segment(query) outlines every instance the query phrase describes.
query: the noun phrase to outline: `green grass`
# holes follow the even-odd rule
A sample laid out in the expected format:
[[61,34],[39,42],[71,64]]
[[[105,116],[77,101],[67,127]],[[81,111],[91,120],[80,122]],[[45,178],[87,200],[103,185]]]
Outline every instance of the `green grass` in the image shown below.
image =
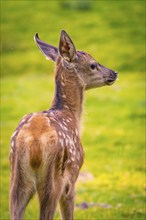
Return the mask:
[[[136,220],[145,219],[146,214],[145,203],[145,192],[146,188],[145,177],[145,68],[144,58],[145,60],[144,40],[145,36],[144,15],[144,1],[87,1],[85,5],[80,1],[1,1],[1,50],[2,54],[1,63],[1,182],[1,201],[0,205],[1,209],[0,219],[3,220],[9,219],[9,139],[22,116],[27,113],[44,110],[49,108],[54,92],[54,66],[41,55],[33,41],[33,36],[35,32],[39,32],[41,39],[51,44],[58,45],[59,34],[61,29],[65,29],[71,36],[77,48],[88,52],[94,56],[99,62],[112,69],[116,69],[119,73],[119,79],[113,86],[96,89],[87,92],[86,95],[83,120],[83,128],[82,141],[85,153],[85,162],[82,168],[82,172],[90,172],[94,176],[93,180],[83,181],[78,181],[76,188],[76,205],[85,202],[90,203],[109,204],[111,208],[105,208],[101,206],[95,206],[82,210],[76,207],[75,210],[75,219],[85,220],[89,219],[106,220]],[[38,219],[39,210],[37,196],[35,196],[27,208],[24,220]],[[54,219],[60,218],[58,208]]]

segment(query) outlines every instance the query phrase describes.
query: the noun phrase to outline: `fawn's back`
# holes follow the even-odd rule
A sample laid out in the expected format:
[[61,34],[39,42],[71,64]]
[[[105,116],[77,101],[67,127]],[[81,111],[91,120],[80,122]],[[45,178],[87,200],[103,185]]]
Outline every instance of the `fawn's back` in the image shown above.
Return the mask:
[[[11,142],[14,147],[17,143],[17,147],[15,149],[17,155],[18,155],[17,159],[23,168],[24,172],[28,172],[28,169],[35,174],[40,174],[38,177],[42,176],[42,172],[47,171],[49,163],[51,167],[54,167],[53,173],[58,175],[58,177],[63,175],[65,170],[70,173],[72,177],[76,180],[79,170],[83,162],[83,152],[82,147],[80,142],[79,133],[76,125],[76,121],[74,117],[71,113],[66,110],[62,111],[58,110],[51,110],[38,113],[31,114],[24,117],[20,123],[12,137]],[[14,166],[13,161],[12,162],[12,166]],[[37,181],[37,175],[36,176]]]

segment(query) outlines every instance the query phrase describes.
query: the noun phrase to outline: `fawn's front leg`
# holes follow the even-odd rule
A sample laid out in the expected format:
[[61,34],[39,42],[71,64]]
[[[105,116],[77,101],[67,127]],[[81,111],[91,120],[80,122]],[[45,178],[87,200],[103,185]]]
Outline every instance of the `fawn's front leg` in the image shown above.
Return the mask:
[[65,187],[60,199],[60,208],[61,212],[62,220],[73,220],[74,209],[74,205],[75,189],[75,184],[67,184]]

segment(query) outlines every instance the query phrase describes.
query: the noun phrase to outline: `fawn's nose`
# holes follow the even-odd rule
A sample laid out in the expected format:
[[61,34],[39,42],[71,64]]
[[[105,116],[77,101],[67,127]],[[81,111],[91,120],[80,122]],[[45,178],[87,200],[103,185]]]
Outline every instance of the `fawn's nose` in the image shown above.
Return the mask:
[[118,72],[116,71],[114,72],[115,76],[115,78],[116,80],[118,76]]
[[114,73],[117,77],[118,73],[117,70],[116,72],[115,70]]
[[111,78],[116,79],[118,75],[118,72],[116,71],[112,71],[110,75]]

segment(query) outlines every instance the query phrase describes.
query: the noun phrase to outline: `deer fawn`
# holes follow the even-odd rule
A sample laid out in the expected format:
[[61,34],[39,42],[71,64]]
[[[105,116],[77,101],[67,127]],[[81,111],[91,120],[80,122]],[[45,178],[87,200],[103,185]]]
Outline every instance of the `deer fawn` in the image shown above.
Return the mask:
[[73,219],[74,210],[75,184],[84,159],[84,154],[80,139],[80,129],[84,91],[96,87],[100,87],[106,85],[110,85],[114,83],[117,77],[117,73],[101,65],[87,53],[81,51],[77,51],[72,41],[66,32],[62,30],[59,45],[59,49],[43,42],[39,38],[37,33],[35,36],[35,40],[39,48],[44,54],[49,59],[56,63],[55,80],[55,94],[50,110],[29,114],[23,117],[11,138],[11,149],[10,156],[11,172],[10,195],[10,214],[11,220],[19,220],[23,219],[26,206],[37,190],[40,206],[40,220],[52,220],[56,209],[57,203],[60,202],[60,207],[62,219],[69,220]]

